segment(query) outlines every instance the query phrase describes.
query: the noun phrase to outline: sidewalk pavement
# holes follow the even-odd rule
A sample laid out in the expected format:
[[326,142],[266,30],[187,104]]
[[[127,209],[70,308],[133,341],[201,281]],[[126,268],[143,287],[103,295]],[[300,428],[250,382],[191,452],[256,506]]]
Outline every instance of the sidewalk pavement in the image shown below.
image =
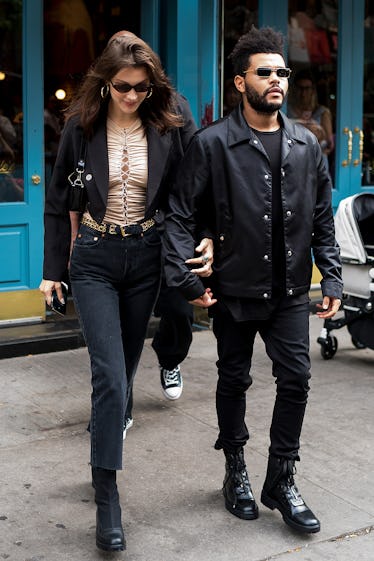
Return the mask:
[[[311,316],[311,345],[312,371],[311,392],[302,436],[301,461],[298,465],[297,483],[307,502],[321,520],[321,532],[313,535],[298,534],[284,524],[278,512],[269,510],[260,504],[260,518],[254,521],[242,521],[225,510],[221,490],[224,471],[224,454],[213,449],[217,431],[215,406],[216,354],[214,337],[210,330],[195,333],[190,353],[183,365],[185,387],[182,398],[175,402],[166,401],[161,394],[156,358],[147,339],[135,385],[134,425],[128,433],[124,450],[125,469],[118,477],[123,509],[123,519],[127,540],[127,551],[115,554],[102,553],[95,547],[95,509],[88,462],[89,440],[86,428],[90,410],[89,363],[86,348],[0,360],[1,395],[0,400],[0,464],[1,482],[0,517],[0,560],[19,561],[92,561],[111,559],[123,561],[374,561],[374,496],[373,475],[374,453],[373,420],[374,390],[374,351],[354,348],[346,329],[335,331],[340,346],[333,360],[323,361],[316,341],[322,322]],[[246,448],[246,459],[254,492],[259,501],[267,460],[268,436],[275,388],[262,342],[257,340],[253,363],[254,383],[248,394],[246,419],[252,436]]]

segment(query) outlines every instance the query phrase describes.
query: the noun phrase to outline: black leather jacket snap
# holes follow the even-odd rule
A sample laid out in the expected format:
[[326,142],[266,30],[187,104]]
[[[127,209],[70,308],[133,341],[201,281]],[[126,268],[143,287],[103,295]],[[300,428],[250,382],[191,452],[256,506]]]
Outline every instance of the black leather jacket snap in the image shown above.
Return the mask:
[[[272,297],[272,180],[269,160],[260,142],[246,122],[240,106],[228,116],[199,131],[194,137],[183,160],[175,187],[171,195],[164,239],[165,269],[169,285],[179,288],[189,300],[199,297],[204,291],[203,283],[196,275],[190,272],[184,261],[194,254],[195,232],[208,230],[214,240],[214,272],[208,283],[212,282],[220,293],[232,296],[267,299]],[[286,291],[289,296],[305,293],[310,288],[313,258],[323,277],[321,285],[324,295],[341,297],[342,285],[339,249],[335,239],[331,195],[331,181],[323,161],[321,149],[315,136],[303,126],[291,122],[284,114],[280,113],[282,129],[281,182],[286,271]]]

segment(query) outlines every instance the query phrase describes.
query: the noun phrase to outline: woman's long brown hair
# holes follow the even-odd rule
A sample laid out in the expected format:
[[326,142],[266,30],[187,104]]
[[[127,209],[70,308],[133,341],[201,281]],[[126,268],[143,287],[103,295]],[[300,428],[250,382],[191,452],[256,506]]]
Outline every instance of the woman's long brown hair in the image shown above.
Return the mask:
[[103,113],[106,113],[109,96],[103,99],[101,95],[101,89],[122,69],[128,67],[143,67],[147,73],[152,86],[152,95],[143,101],[139,108],[139,114],[145,128],[153,126],[162,134],[172,128],[182,126],[183,120],[175,111],[175,92],[163,69],[158,55],[143,41],[135,35],[129,32],[119,32],[110,39],[101,56],[99,56],[88,71],[75,97],[66,112],[66,120],[78,115],[80,122],[86,136],[92,136],[96,123]]

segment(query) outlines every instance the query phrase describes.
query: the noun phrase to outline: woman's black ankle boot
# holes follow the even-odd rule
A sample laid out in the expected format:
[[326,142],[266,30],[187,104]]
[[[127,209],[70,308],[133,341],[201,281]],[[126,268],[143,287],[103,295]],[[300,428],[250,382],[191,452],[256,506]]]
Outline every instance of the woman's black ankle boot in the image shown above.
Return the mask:
[[95,492],[95,501],[97,506],[96,539],[96,544],[98,548],[106,551],[123,551],[126,547],[125,539],[122,526],[121,515],[121,509],[119,501],[119,496],[116,481],[116,471],[92,467],[92,481]]

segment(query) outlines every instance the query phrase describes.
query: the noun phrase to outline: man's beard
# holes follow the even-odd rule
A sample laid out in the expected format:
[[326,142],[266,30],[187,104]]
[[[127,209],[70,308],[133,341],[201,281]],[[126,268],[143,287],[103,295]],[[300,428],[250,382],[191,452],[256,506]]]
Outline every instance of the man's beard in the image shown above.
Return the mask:
[[261,96],[254,88],[250,86],[246,83],[245,88],[246,97],[249,104],[256,112],[268,115],[275,113],[277,111],[282,107],[284,99],[284,94],[281,102],[270,103],[266,99],[267,91]]

